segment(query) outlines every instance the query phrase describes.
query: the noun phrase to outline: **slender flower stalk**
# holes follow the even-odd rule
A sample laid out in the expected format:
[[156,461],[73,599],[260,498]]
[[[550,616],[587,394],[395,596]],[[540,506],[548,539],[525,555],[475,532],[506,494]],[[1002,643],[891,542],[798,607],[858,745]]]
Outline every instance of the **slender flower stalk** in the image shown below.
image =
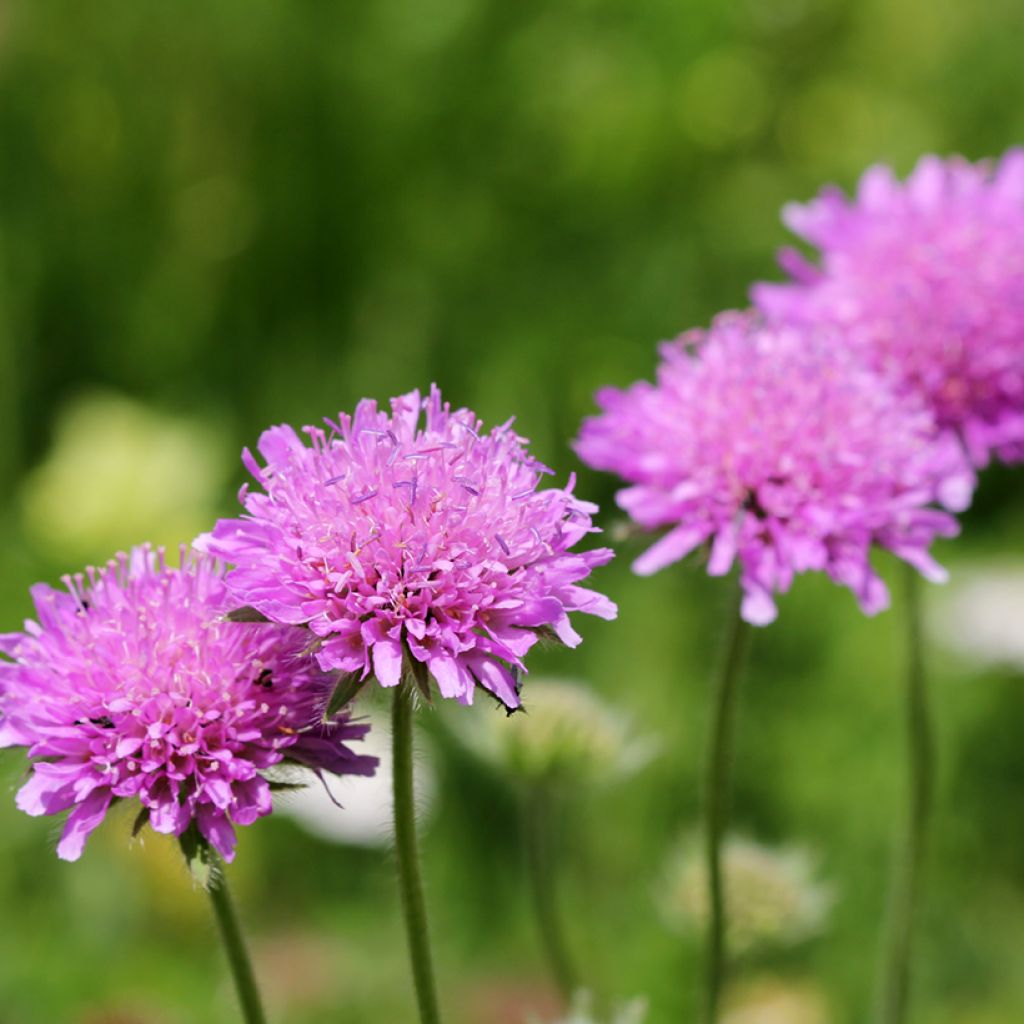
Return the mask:
[[252,966],[222,866],[217,865],[207,889],[242,1010],[243,1018],[246,1024],[265,1024],[266,1020]]
[[441,1024],[433,972],[429,933],[420,867],[415,816],[413,730],[415,703],[414,683],[408,676],[394,691],[392,707],[392,733],[395,843],[401,901],[404,916],[416,995],[421,1024]]
[[705,850],[708,886],[708,913],[705,988],[705,1024],[716,1024],[727,963],[726,943],[728,904],[723,880],[722,847],[729,820],[734,739],[738,699],[738,686],[748,644],[750,627],[740,614],[741,591],[737,587],[737,598],[729,605],[729,616],[721,666],[715,684],[713,699],[711,736],[707,756],[705,786]]
[[557,871],[554,853],[554,795],[549,788],[541,784],[533,787],[523,795],[523,836],[531,895],[540,937],[551,973],[568,1008],[579,986],[579,975],[571,953],[559,907],[557,887]]
[[907,1018],[909,1003],[915,914],[919,905],[922,891],[922,871],[926,854],[928,829],[931,813],[935,771],[935,752],[927,683],[923,661],[920,584],[916,574],[908,570],[906,579],[907,666],[905,700],[909,779],[908,810],[902,847],[898,853],[891,882],[886,943],[884,954],[878,1019],[881,1024],[902,1024]]

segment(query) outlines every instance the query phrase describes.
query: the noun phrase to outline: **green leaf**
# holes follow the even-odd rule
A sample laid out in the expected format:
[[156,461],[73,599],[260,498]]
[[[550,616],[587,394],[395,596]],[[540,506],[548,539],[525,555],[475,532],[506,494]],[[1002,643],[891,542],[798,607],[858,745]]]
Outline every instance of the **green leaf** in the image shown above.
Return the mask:
[[132,828],[132,837],[137,838],[142,829],[148,824],[150,812],[149,808],[143,807],[136,816]]
[[344,673],[339,676],[326,706],[321,720],[323,724],[327,724],[347,705],[357,696],[366,681],[360,679],[358,673]]
[[215,872],[216,858],[206,839],[199,832],[197,828],[193,823],[178,839],[186,861],[186,865],[195,884],[208,891],[215,880]]
[[226,621],[241,623],[265,623],[270,621],[268,618],[256,609],[250,606],[243,606],[227,613],[225,617]]
[[307,788],[309,782],[291,782],[283,780],[268,780],[269,787],[272,792],[285,792],[301,790]]

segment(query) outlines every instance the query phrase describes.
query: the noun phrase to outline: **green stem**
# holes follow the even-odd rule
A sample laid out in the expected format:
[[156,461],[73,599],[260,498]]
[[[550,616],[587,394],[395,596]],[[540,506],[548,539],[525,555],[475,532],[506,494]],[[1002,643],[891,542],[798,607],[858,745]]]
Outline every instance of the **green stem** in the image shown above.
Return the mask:
[[749,635],[749,626],[740,616],[741,590],[738,586],[735,600],[731,603],[723,659],[714,690],[711,735],[706,764],[705,793],[705,850],[709,905],[706,943],[705,1010],[705,1024],[717,1024],[726,963],[727,906],[722,867],[722,843],[728,827],[731,792],[731,774],[739,679]]
[[400,893],[406,928],[414,983],[421,1024],[439,1024],[440,1019],[432,967],[432,961],[417,844],[413,780],[413,739],[414,687],[411,678],[405,678],[395,690],[392,708],[392,738],[395,841]]
[[266,1020],[262,1007],[254,973],[227,884],[222,865],[217,865],[207,888],[222,941],[229,963],[246,1024],[265,1024]]
[[926,676],[924,671],[920,579],[916,571],[908,565],[905,570],[907,649],[905,705],[909,784],[909,797],[903,844],[894,868],[890,891],[887,938],[884,955],[879,1017],[880,1024],[902,1024],[908,1016],[914,921],[921,890],[921,874],[926,851],[928,824],[931,816],[935,755]]
[[529,882],[540,937],[552,974],[566,1005],[570,1005],[578,984],[578,975],[572,960],[558,907],[552,833],[553,823],[551,794],[541,785],[524,795],[523,831]]

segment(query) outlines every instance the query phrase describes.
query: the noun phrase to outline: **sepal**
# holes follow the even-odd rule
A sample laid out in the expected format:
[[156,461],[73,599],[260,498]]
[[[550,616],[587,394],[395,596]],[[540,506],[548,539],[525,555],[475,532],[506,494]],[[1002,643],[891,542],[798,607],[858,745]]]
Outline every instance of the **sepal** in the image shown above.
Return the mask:
[[342,673],[338,676],[334,687],[324,709],[321,719],[321,724],[330,724],[334,717],[356,698],[366,681],[360,678],[358,673]]
[[406,676],[413,680],[419,692],[428,705],[433,703],[429,671],[426,664],[420,661],[406,651],[404,656]]
[[209,843],[200,833],[197,827],[193,824],[179,838],[179,843],[184,856],[187,868],[194,884],[209,892],[217,882],[217,857]]

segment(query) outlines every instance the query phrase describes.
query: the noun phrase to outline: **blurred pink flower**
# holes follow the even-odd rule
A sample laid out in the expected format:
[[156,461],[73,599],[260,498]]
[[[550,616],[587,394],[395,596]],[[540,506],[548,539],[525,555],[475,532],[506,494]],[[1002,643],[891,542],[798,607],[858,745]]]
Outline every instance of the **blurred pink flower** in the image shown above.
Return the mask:
[[870,564],[871,545],[885,547],[936,581],[945,575],[927,551],[934,537],[955,535],[958,525],[949,513],[927,506],[940,495],[950,504],[965,505],[974,476],[953,439],[937,437],[931,415],[918,401],[897,399],[854,353],[828,333],[764,325],[754,316],[733,313],[720,316],[708,331],[695,331],[663,346],[657,384],[638,382],[625,391],[607,388],[596,395],[603,413],[584,422],[577,445],[581,458],[594,467],[617,473],[632,485],[618,494],[618,503],[646,530],[669,526],[669,532],[635,562],[635,572],[649,575],[710,541],[709,574],[725,575],[738,560],[744,592],[743,618],[764,625],[776,617],[773,593],[786,591],[797,573],[819,569],[855,593],[865,613],[873,614],[888,605],[887,589]]
[[549,628],[569,647],[581,641],[567,617],[573,610],[613,619],[617,609],[607,598],[577,584],[613,556],[609,548],[577,553],[569,550],[594,529],[591,518],[597,507],[574,497],[572,479],[565,489],[540,487],[546,468],[532,458],[509,422],[484,434],[479,420],[467,409],[452,411],[435,387],[424,400],[417,391],[392,400],[390,415],[370,400],[360,402],[353,417],[343,414],[326,430],[306,426],[307,446],[289,425],[265,430],[257,448],[267,463],[262,468],[247,449],[242,458],[263,492],[241,491],[247,517],[220,521],[197,545],[237,566],[226,578],[238,600],[277,622],[307,625],[320,640],[316,656],[322,668],[374,676],[386,688],[399,683],[405,652],[433,676],[442,695],[469,704],[479,684],[511,709],[519,705],[518,672],[540,629]]
[[70,810],[57,851],[61,859],[77,860],[90,833],[100,824],[113,801],[137,796],[155,831],[180,835],[193,823],[228,861],[234,856],[234,825],[247,825],[271,811],[271,787],[261,772],[285,760],[335,774],[373,774],[377,759],[352,753],[346,743],[363,737],[369,728],[340,715],[324,726],[319,721],[332,683],[302,651],[308,637],[292,627],[225,622],[224,616],[234,606],[218,565],[204,555],[183,561],[182,569],[167,568],[162,554],[141,546],[104,568],[66,579],[66,592],[41,584],[32,589],[39,622],[27,621],[24,632],[0,636],[0,650],[14,660],[0,663],[0,746],[26,746],[33,761],[31,777],[17,795],[18,808],[34,816]]
[[1010,150],[996,165],[925,156],[904,184],[885,166],[873,166],[863,175],[854,201],[833,186],[807,205],[789,204],[782,217],[793,231],[820,250],[820,268],[792,249],[783,250],[779,261],[793,279],[787,284],[759,284],[752,290],[755,303],[769,317],[805,324],[832,324],[842,329],[844,340],[857,346],[900,387],[919,394],[931,405],[938,427],[957,433],[975,466],[985,466],[992,454],[1008,462],[1024,460],[1024,150]]

